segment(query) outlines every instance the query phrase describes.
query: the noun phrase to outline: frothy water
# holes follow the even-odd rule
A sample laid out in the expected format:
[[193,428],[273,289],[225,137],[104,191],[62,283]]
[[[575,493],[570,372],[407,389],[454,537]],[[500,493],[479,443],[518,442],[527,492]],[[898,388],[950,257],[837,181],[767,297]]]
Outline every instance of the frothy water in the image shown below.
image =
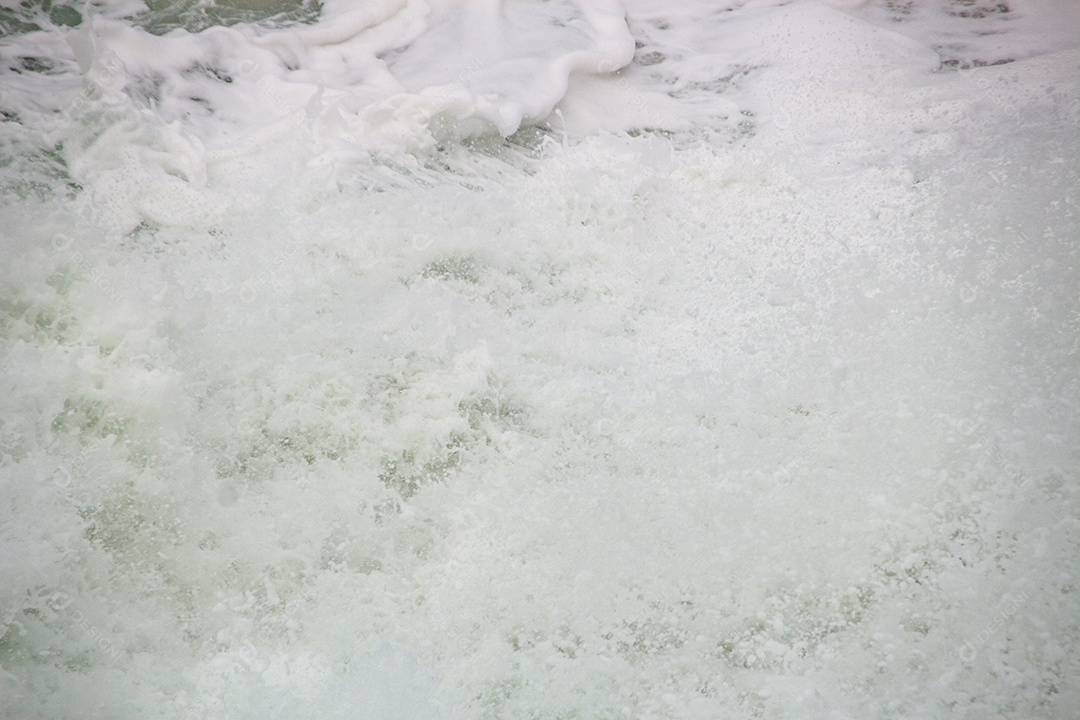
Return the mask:
[[1068,718],[1080,710],[1076,575],[1080,538],[1077,400],[1080,21],[1070,2],[664,3],[236,2],[5,6],[0,11],[0,228],[0,716],[15,718],[727,718]]

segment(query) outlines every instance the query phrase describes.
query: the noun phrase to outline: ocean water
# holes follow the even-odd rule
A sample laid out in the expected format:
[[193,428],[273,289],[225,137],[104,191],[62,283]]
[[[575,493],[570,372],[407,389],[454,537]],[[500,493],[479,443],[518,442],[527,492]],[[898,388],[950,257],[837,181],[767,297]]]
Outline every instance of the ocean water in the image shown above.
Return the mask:
[[831,719],[1070,718],[1080,714],[1080,414],[1080,6],[1070,0],[609,1],[231,0],[0,1],[0,718],[827,718]]

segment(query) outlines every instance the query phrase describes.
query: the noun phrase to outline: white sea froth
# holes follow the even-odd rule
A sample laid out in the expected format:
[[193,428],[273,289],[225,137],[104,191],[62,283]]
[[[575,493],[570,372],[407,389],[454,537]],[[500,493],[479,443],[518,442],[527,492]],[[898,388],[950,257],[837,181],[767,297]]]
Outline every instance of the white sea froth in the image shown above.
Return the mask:
[[596,718],[837,718],[1072,717],[1080,708],[1077,653],[1077,400],[1080,24],[1070,3],[900,2],[560,3],[336,2],[260,23],[243,2],[190,14],[109,2],[71,14],[10,8],[0,15],[0,158],[0,716],[16,718]]

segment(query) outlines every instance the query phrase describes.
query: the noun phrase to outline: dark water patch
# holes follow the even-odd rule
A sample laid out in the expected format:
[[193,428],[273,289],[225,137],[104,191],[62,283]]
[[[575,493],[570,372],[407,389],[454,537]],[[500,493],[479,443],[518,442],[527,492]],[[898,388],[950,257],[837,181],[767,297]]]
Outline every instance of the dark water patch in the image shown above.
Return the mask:
[[17,65],[10,67],[14,72],[19,73],[28,72],[33,73],[50,74],[56,72],[56,63],[52,60],[45,57],[29,56],[24,56],[17,59]]
[[941,71],[954,70],[966,70],[976,68],[993,66],[1006,64],[1014,62],[1014,58],[1005,58],[993,60],[985,60],[977,58],[972,59],[966,58],[950,57],[952,58],[944,58],[941,63]]
[[970,19],[980,19],[997,15],[1004,15],[1011,12],[1008,2],[992,2],[988,3],[977,0],[955,0],[948,12],[951,16]]
[[201,0],[184,0],[177,2],[166,0],[149,0],[147,10],[133,17],[133,22],[152,34],[163,35],[177,29],[181,29],[194,33],[216,26],[231,26],[241,24],[256,24],[271,27],[283,27],[312,24],[318,20],[322,10],[322,3],[318,0],[212,0],[208,2]]
[[17,5],[11,6],[0,6],[0,38],[21,35],[38,31],[49,25],[68,27],[75,27],[82,23],[82,13],[78,8],[85,3],[77,2],[61,2],[25,0]]
[[[82,189],[70,176],[62,144],[37,148],[31,148],[18,140],[6,143],[0,139],[0,203],[7,200],[22,201],[33,199],[43,200],[60,197],[71,198]],[[17,123],[17,118],[9,118]],[[9,120],[5,112],[5,120]]]

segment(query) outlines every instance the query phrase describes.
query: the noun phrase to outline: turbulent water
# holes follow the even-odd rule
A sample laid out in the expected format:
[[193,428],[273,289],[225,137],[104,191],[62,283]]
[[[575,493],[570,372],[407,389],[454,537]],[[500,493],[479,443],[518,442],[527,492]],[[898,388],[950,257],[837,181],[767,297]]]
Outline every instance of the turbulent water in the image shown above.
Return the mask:
[[1080,6],[1070,0],[571,2],[412,0],[1,1],[0,30],[0,718],[859,718],[1070,718],[1080,713],[1080,504],[1080,363]]

